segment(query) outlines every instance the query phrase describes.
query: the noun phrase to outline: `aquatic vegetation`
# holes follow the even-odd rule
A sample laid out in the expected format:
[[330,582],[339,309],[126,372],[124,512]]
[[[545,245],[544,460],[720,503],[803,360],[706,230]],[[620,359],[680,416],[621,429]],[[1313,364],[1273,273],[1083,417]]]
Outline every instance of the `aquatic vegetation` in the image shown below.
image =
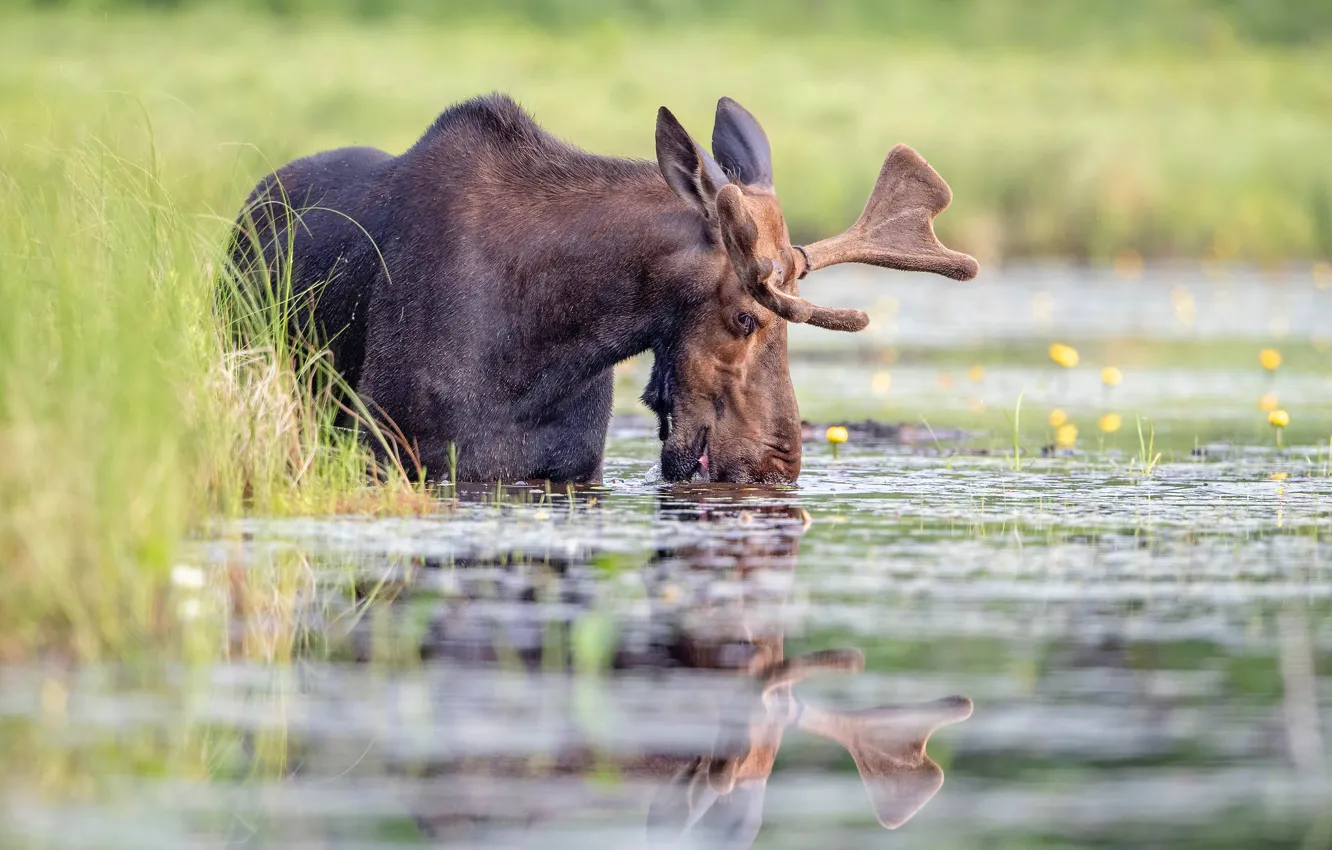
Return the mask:
[[1149,424],[1148,434],[1144,437],[1142,416],[1136,416],[1137,433],[1139,441],[1139,452],[1134,460],[1138,473],[1144,477],[1150,477],[1157,469],[1163,454],[1155,450],[1155,443],[1156,435],[1154,425]]
[[1055,408],[1050,413],[1048,417],[1048,423],[1053,428],[1058,428],[1064,425],[1068,420],[1068,415],[1063,409]]
[[825,436],[828,443],[832,446],[834,459],[838,456],[839,447],[847,442],[849,438],[848,430],[843,426],[831,426],[826,429]]
[[1098,427],[1102,432],[1110,434],[1117,432],[1122,427],[1122,418],[1120,414],[1111,412],[1101,416],[1098,421]]
[[1282,448],[1284,430],[1289,426],[1291,420],[1287,411],[1280,409],[1272,410],[1268,415],[1268,422],[1273,428],[1275,433],[1276,445],[1278,449]]
[[1072,423],[1066,423],[1061,425],[1056,429],[1055,436],[1055,442],[1057,447],[1067,449],[1072,448],[1076,445],[1078,434],[1078,429],[1076,425]]
[[1049,356],[1052,361],[1065,368],[1072,368],[1078,365],[1079,361],[1079,354],[1076,349],[1068,345],[1061,343],[1054,343],[1049,348]]

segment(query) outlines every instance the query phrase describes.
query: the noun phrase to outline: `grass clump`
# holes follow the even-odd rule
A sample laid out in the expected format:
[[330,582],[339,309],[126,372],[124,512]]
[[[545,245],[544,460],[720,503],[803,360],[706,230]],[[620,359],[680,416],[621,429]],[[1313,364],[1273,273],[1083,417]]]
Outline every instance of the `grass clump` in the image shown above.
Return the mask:
[[318,380],[320,357],[288,346],[277,322],[239,346],[215,311],[215,292],[229,225],[223,220],[182,209],[159,175],[149,130],[146,145],[120,151],[90,141],[69,149],[20,150],[18,144],[1,145],[0,202],[9,213],[0,222],[0,468],[0,561],[5,569],[6,593],[0,596],[0,659],[53,651],[72,659],[131,658],[145,645],[168,649],[178,638],[175,610],[168,602],[169,579],[181,540],[213,519],[251,510],[282,513],[384,508],[421,495],[395,471],[384,475],[396,487],[367,488],[368,454],[354,432],[333,428],[332,381]]

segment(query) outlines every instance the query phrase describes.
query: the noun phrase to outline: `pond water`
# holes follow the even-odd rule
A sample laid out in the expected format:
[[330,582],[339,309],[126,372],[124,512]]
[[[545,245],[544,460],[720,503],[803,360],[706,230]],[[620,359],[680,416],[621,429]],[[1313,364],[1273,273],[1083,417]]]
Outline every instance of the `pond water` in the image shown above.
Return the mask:
[[[52,764],[50,784],[114,750],[116,761],[76,794],[10,787],[0,802],[0,846],[81,847],[963,847],[1332,847],[1332,499],[1328,359],[1316,345],[1331,296],[1308,278],[1252,279],[1262,298],[1235,284],[1243,325],[1199,291],[1189,327],[1132,306],[1170,293],[1187,276],[1129,285],[1105,275],[1050,279],[1037,272],[996,281],[998,297],[911,302],[917,282],[889,277],[901,327],[930,324],[874,342],[796,338],[792,365],[804,409],[822,424],[845,410],[906,424],[874,434],[858,429],[836,459],[813,428],[798,490],[649,484],[656,447],[646,420],[617,416],[602,488],[462,487],[425,516],[256,518],[223,525],[188,543],[172,600],[198,622],[228,628],[239,655],[280,660],[161,670],[0,668],[0,729],[26,729]],[[1102,389],[1095,364],[1064,374],[1040,359],[1055,338],[1103,352],[1106,339],[1167,358],[1126,370],[1122,387]],[[1321,440],[1291,440],[1279,450],[1255,400],[1266,391],[1322,430]],[[1047,449],[1047,411],[1057,403],[1085,428],[1073,447]],[[970,409],[970,399],[1010,411],[1024,397],[1017,459],[1010,431]],[[1289,368],[1271,377],[1255,365],[1276,320]],[[1009,345],[1035,345],[1040,356],[996,355],[973,382],[967,365]],[[1142,451],[1134,416],[1163,423],[1160,446]],[[1095,417],[1113,408],[1129,421],[1120,432],[1097,432]],[[852,303],[859,280],[823,300]],[[890,369],[891,388],[875,398],[875,375]],[[134,753],[192,752],[178,763]],[[885,368],[885,350],[916,352]],[[251,574],[277,575],[270,585],[243,582]],[[1187,356],[1215,344],[1218,357]]]

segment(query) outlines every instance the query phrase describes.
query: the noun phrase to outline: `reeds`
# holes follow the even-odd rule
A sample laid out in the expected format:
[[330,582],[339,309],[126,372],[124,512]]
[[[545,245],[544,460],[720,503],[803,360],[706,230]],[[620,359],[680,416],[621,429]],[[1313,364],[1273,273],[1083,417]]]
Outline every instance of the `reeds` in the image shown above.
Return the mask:
[[397,465],[376,465],[357,428],[335,427],[340,386],[320,352],[288,343],[277,304],[269,304],[242,344],[218,316],[215,297],[224,275],[227,226],[223,220],[182,210],[159,177],[150,139],[145,151],[126,155],[94,142],[25,163],[7,147],[0,199],[7,212],[0,224],[0,490],[0,562],[5,566],[6,592],[0,595],[0,659],[51,652],[76,660],[131,656],[144,644],[168,649],[179,637],[176,608],[169,604],[168,580],[180,544],[192,531],[247,510],[274,513],[430,509],[431,500]]

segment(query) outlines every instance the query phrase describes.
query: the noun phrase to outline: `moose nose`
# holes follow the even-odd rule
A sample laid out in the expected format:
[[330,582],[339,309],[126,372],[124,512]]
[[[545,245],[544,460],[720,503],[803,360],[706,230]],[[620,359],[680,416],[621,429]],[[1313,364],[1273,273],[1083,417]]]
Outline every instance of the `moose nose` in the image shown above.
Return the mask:
[[793,448],[782,445],[770,444],[765,446],[765,452],[757,478],[764,483],[793,484],[798,478],[801,467],[801,454],[798,442]]

